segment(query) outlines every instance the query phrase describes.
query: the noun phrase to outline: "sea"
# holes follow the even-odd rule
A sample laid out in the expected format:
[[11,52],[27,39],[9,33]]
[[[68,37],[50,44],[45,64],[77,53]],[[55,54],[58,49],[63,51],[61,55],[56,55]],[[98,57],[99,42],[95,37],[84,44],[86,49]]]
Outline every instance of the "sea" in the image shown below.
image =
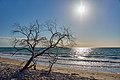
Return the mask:
[[[75,47],[77,48],[72,48],[70,49],[66,48],[62,48],[50,49],[52,50],[45,52],[48,53],[53,53],[50,55],[54,56],[57,55],[57,61],[54,65],[54,67],[71,68],[69,69],[84,70],[98,72],[105,72],[116,73],[120,74],[120,50],[119,46],[118,48],[105,48],[107,47],[103,48],[85,48]],[[12,47],[0,47],[0,57],[9,58],[18,60],[22,61],[26,61],[30,58],[31,54],[27,51],[23,51],[17,52],[14,56],[13,53],[17,50]],[[49,66],[49,61],[51,58],[46,55],[48,54],[45,54],[36,58],[37,64],[48,66]],[[46,49],[44,48],[36,48],[36,50],[42,49]]]

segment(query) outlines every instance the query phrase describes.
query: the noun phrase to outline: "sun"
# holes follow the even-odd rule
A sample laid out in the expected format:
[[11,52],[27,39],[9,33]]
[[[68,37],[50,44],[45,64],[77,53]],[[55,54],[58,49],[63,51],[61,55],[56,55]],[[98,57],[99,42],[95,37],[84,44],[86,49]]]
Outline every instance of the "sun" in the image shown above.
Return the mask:
[[74,12],[76,16],[82,16],[86,14],[87,13],[87,9],[85,5],[81,4],[77,5],[74,7]]
[[81,5],[79,6],[77,6],[76,9],[76,13],[81,14],[85,14],[86,11],[85,6]]

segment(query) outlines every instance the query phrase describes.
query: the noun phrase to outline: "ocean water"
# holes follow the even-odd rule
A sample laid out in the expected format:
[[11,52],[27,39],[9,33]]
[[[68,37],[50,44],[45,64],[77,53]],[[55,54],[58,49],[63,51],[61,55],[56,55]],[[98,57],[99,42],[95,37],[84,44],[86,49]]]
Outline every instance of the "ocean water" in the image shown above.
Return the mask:
[[[120,48],[81,48],[77,47],[79,48],[65,49],[62,48],[52,49],[49,51],[47,52],[53,52],[51,53],[56,54],[58,55],[58,59],[56,63],[55,62],[54,66],[61,67],[70,68],[72,69],[85,70],[99,72],[107,72],[116,73],[120,73]],[[17,53],[16,55],[12,56],[12,53],[15,52],[15,49],[11,47],[0,47],[0,56],[3,57],[15,59],[19,60],[24,61],[28,60],[30,57],[30,53],[26,51],[22,51]],[[40,55],[37,59],[37,63],[43,65],[49,65],[49,57],[48,57],[45,55],[41,56]],[[36,50],[41,49],[45,49],[43,48],[36,48]]]

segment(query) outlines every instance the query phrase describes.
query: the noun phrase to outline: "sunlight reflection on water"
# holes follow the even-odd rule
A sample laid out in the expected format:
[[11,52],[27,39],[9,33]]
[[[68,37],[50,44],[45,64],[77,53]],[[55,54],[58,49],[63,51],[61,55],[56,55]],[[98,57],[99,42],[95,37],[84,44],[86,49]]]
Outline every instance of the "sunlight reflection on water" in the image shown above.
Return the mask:
[[92,50],[91,48],[73,48],[71,53],[73,58],[74,57],[81,59],[82,59],[86,58],[83,56],[88,56]]

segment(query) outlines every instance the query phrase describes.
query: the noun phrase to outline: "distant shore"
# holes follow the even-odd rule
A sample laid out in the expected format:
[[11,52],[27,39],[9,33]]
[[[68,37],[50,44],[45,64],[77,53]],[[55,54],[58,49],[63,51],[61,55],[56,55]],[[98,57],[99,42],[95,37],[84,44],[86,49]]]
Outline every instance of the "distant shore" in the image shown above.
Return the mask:
[[[120,80],[120,74],[112,73],[107,73],[99,72],[95,72],[83,70],[74,70],[69,68],[55,67],[51,70],[54,72],[58,72],[66,74],[70,74],[77,75],[84,77],[88,77],[89,78],[94,77],[95,79],[102,80]],[[7,58],[2,58],[1,56],[0,61],[0,62],[8,64],[17,65],[19,65],[23,62],[21,61]],[[37,69],[40,70],[44,69],[45,71],[47,68],[47,66],[39,65],[37,65]]]

